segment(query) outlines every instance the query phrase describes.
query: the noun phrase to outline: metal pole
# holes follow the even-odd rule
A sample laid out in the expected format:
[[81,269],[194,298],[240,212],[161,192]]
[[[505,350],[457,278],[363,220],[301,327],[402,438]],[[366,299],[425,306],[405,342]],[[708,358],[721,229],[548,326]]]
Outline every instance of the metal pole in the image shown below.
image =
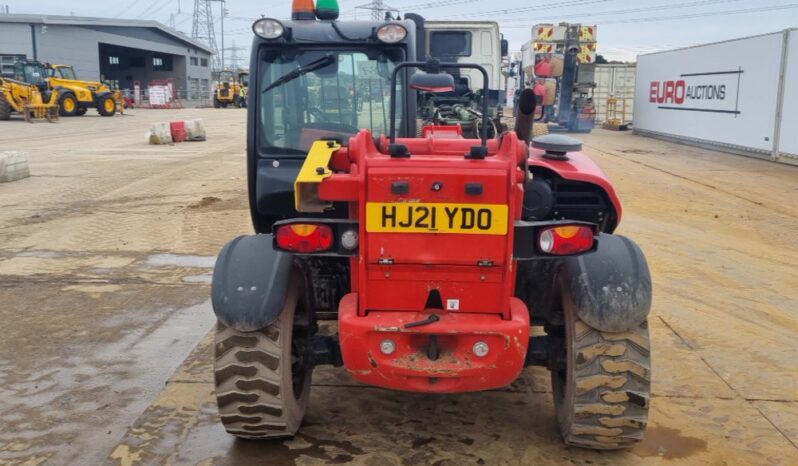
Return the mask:
[[225,0],[221,0],[221,58],[221,66],[223,71],[225,68],[225,53],[224,32],[224,28],[225,6]]
[[786,29],[783,34],[783,39],[779,79],[779,84],[777,96],[777,106],[776,110],[773,143],[773,149],[771,155],[771,161],[777,161],[780,157],[780,147],[782,116],[783,110],[786,80],[785,81],[788,57],[791,29]]

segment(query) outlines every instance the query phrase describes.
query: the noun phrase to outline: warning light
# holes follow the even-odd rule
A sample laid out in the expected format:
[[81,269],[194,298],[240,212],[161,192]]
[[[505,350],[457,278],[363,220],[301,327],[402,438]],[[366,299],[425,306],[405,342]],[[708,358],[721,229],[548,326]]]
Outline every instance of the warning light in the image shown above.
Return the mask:
[[339,15],[339,6],[337,0],[318,0],[316,4],[316,17],[321,20],[334,20],[338,19]]
[[293,0],[292,11],[292,20],[316,20],[314,4],[313,0]]

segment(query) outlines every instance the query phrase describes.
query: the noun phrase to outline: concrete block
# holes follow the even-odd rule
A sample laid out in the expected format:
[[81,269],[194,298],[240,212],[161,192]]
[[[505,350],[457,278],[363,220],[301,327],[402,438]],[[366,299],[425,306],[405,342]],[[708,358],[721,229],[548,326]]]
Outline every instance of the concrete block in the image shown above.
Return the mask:
[[160,123],[154,123],[151,127],[149,134],[149,144],[172,144],[173,142],[169,123],[162,122]]
[[0,153],[0,182],[10,182],[26,178],[30,176],[27,153],[19,151],[4,151]]
[[187,136],[187,141],[206,141],[206,131],[204,125],[203,119],[194,119],[185,121],[185,125]]

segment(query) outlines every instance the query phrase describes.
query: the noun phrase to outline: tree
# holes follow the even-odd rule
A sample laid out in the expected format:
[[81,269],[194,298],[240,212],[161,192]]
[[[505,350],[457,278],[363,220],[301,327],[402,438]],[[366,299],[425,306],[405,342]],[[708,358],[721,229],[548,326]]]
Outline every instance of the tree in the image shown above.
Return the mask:
[[598,54],[596,55],[595,64],[608,64],[608,63],[607,59],[600,54]]

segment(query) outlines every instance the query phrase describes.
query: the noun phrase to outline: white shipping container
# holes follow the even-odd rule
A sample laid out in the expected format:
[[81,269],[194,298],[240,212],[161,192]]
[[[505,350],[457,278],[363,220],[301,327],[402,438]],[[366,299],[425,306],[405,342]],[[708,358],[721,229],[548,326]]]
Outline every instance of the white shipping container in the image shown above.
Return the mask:
[[[607,119],[607,100],[612,97],[624,100],[626,105],[626,115],[622,118],[624,122],[631,122],[633,115],[635,91],[636,64],[601,64],[595,66],[594,74],[593,78],[596,84],[594,91],[594,102],[597,111],[596,116],[597,122],[604,123]],[[619,113],[621,110],[621,104],[619,101],[618,106]],[[621,118],[620,113],[618,118]]]
[[784,33],[775,33],[718,43],[638,56],[634,113],[634,130],[638,132],[722,148],[730,151],[771,157],[773,153],[783,47]]
[[784,88],[781,122],[778,144],[778,155],[780,161],[798,163],[798,28],[787,31],[787,47],[785,67]]

